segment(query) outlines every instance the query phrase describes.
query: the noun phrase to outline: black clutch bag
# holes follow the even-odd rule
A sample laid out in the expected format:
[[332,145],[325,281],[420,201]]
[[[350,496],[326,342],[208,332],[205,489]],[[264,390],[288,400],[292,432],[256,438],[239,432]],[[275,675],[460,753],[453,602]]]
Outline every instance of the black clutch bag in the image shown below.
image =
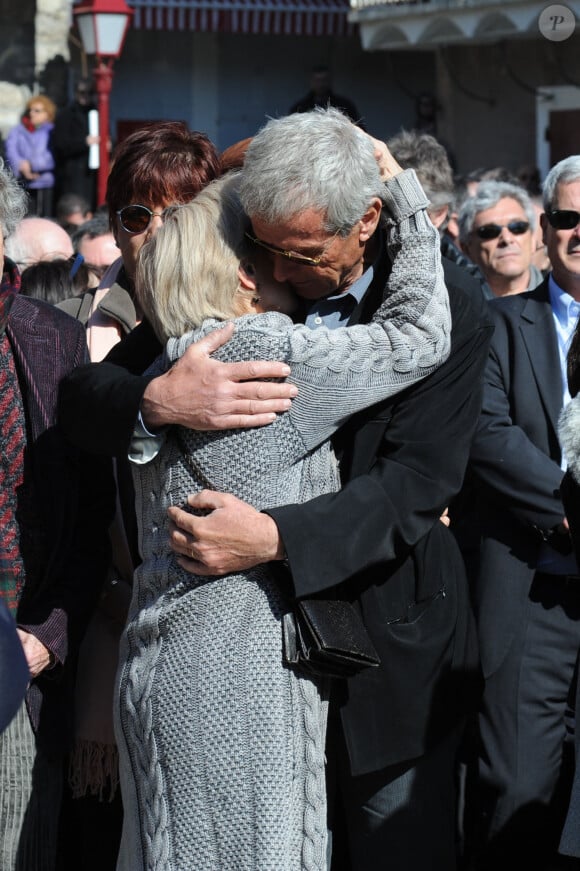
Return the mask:
[[350,678],[364,668],[377,666],[381,663],[357,610],[349,601],[306,599],[295,603],[294,609],[283,616],[283,649],[285,662],[308,673],[328,677]]

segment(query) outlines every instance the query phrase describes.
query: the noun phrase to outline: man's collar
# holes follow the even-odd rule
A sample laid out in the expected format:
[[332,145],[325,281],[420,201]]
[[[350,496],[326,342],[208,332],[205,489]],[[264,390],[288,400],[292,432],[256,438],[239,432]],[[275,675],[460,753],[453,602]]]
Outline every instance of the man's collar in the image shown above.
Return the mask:
[[580,303],[576,301],[573,297],[559,286],[554,278],[553,273],[549,273],[548,288],[551,306],[555,314],[559,321],[564,322],[572,318],[578,318],[580,311]]

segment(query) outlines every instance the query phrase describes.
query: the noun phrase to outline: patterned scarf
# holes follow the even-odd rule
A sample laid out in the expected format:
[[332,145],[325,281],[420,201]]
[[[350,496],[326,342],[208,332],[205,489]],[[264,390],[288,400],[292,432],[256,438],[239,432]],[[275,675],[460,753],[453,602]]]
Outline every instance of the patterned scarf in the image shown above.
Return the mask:
[[0,517],[0,595],[14,614],[22,591],[25,573],[20,547],[20,532],[17,517],[17,494],[23,483],[24,470],[25,422],[22,402],[13,355],[5,329],[12,303],[20,288],[20,277],[14,264],[5,260],[4,271],[0,288]]
[[10,259],[6,258],[4,260],[2,280],[0,287],[0,335],[4,333],[9,314],[14,298],[20,291],[20,275],[16,266]]

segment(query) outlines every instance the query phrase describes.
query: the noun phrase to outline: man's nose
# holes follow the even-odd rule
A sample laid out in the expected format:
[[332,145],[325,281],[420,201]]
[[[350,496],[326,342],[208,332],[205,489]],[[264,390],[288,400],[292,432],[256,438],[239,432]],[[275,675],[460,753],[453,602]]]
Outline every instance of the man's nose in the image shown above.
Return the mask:
[[507,225],[501,228],[499,239],[499,244],[506,245],[510,244],[515,239],[517,234],[512,233]]

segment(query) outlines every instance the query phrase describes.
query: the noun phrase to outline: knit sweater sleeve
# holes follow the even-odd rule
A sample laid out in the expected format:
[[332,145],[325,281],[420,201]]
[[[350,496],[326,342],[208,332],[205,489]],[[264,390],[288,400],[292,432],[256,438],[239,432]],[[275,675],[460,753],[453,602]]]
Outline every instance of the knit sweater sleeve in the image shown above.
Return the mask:
[[402,390],[425,377],[445,361],[449,354],[451,321],[439,250],[439,235],[426,214],[427,200],[413,170],[406,170],[386,184],[385,200],[387,215],[387,245],[392,267],[383,302],[370,324],[330,330],[326,329],[311,330],[302,325],[295,326],[291,334],[289,361],[292,370],[290,380],[298,384],[299,392],[289,412],[309,449],[327,438],[351,415]]

